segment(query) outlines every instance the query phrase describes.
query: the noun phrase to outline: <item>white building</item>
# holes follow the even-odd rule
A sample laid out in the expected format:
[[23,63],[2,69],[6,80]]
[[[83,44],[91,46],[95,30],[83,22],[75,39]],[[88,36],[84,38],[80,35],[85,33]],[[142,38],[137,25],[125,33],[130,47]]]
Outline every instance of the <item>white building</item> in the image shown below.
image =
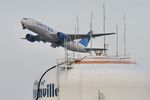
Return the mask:
[[[70,65],[66,65],[65,61],[62,65],[57,66],[46,73],[45,74],[41,80],[40,84],[40,88],[38,92],[39,96],[38,99],[41,100],[150,100],[150,69],[142,67],[141,67],[133,61],[129,59],[119,59],[107,57],[92,57],[88,58],[87,56],[87,58],[75,60],[74,62],[70,61],[66,62]],[[39,79],[35,81],[33,90],[34,92],[34,100],[37,99],[37,93],[38,83]]]

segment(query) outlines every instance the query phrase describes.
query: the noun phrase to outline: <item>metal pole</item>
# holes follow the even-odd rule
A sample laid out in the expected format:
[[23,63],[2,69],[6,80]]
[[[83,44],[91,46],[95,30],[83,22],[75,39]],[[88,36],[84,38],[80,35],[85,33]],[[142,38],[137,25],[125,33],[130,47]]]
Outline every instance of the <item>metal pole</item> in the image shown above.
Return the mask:
[[[75,27],[75,31],[74,36],[75,34],[75,40],[73,42],[73,46],[76,39],[76,25]],[[75,52],[73,50],[73,61],[75,58]]]
[[124,14],[124,57],[126,57],[126,16]]
[[[77,40],[78,40],[79,34],[79,17],[78,19],[79,15],[77,13]],[[79,47],[79,43],[78,46]],[[79,48],[78,49],[79,52]],[[78,41],[78,42],[79,42],[80,41]]]
[[116,56],[118,59],[118,23],[116,26]]
[[[103,31],[105,35],[105,19],[106,21],[105,12],[105,1],[103,4]],[[104,34],[104,49],[106,49],[106,39]],[[106,57],[106,50],[104,50],[104,54]]]
[[[94,31],[93,30],[93,10],[91,13],[91,19],[90,28],[90,32]],[[91,38],[90,46],[90,50],[91,48],[90,52],[90,56],[92,56],[92,33],[90,33],[90,40]]]

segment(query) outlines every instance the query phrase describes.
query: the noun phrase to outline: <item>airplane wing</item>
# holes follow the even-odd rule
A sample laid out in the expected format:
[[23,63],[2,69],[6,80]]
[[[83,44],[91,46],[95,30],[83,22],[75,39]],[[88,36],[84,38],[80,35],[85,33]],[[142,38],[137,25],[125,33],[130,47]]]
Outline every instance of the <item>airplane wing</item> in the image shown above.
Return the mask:
[[103,51],[108,49],[100,48],[84,48],[88,51],[92,51],[90,50],[95,51]]
[[[67,34],[71,39],[72,40],[85,38],[89,38],[90,36],[90,34],[75,34],[77,35],[73,34]],[[112,35],[116,33],[103,33],[99,34],[101,33],[95,33],[97,34],[92,34],[92,38],[103,36]]]

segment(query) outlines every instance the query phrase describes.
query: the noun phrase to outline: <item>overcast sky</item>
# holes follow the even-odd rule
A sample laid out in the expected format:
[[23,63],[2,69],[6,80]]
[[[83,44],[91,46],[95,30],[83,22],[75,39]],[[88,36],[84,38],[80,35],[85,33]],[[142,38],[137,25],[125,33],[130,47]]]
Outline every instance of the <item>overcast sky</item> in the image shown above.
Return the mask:
[[[76,20],[77,13],[79,16],[79,23],[80,33],[86,33],[89,31],[90,15],[93,10],[93,28],[94,32],[99,33],[103,33],[103,27],[102,6],[103,0],[0,0],[0,92],[2,100],[32,100],[32,89],[33,83],[37,76],[45,70],[51,66],[55,64],[57,58],[64,56],[64,49],[60,48],[54,49],[50,47],[50,44],[38,43],[37,42],[33,43],[20,39],[28,33],[33,33],[27,30],[23,30],[20,23],[21,18],[26,17],[34,18],[35,19],[59,31],[67,33],[74,33],[74,29]],[[150,45],[149,47],[150,39],[150,10],[150,0],[106,0],[106,32],[113,32],[117,31],[115,27],[117,23],[119,26],[119,41],[120,55],[123,50],[123,42],[122,44],[123,36],[123,15],[126,14],[127,38],[127,50],[140,65],[143,66],[149,67],[150,63]],[[109,45],[110,50],[115,50],[115,36],[111,36],[107,38],[107,42]],[[103,43],[99,42],[104,38],[98,38],[94,40],[94,47],[101,47]]]

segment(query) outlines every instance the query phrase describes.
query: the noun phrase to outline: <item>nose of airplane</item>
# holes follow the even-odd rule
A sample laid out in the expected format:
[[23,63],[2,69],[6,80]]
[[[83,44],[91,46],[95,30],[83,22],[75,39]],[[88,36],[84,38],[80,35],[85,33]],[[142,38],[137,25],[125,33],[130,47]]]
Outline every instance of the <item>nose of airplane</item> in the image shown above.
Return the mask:
[[21,21],[22,24],[29,19],[25,18],[22,18]]
[[26,25],[25,27],[26,24],[27,19],[28,20],[27,18],[23,18],[22,17],[21,22],[23,29],[26,29]]

